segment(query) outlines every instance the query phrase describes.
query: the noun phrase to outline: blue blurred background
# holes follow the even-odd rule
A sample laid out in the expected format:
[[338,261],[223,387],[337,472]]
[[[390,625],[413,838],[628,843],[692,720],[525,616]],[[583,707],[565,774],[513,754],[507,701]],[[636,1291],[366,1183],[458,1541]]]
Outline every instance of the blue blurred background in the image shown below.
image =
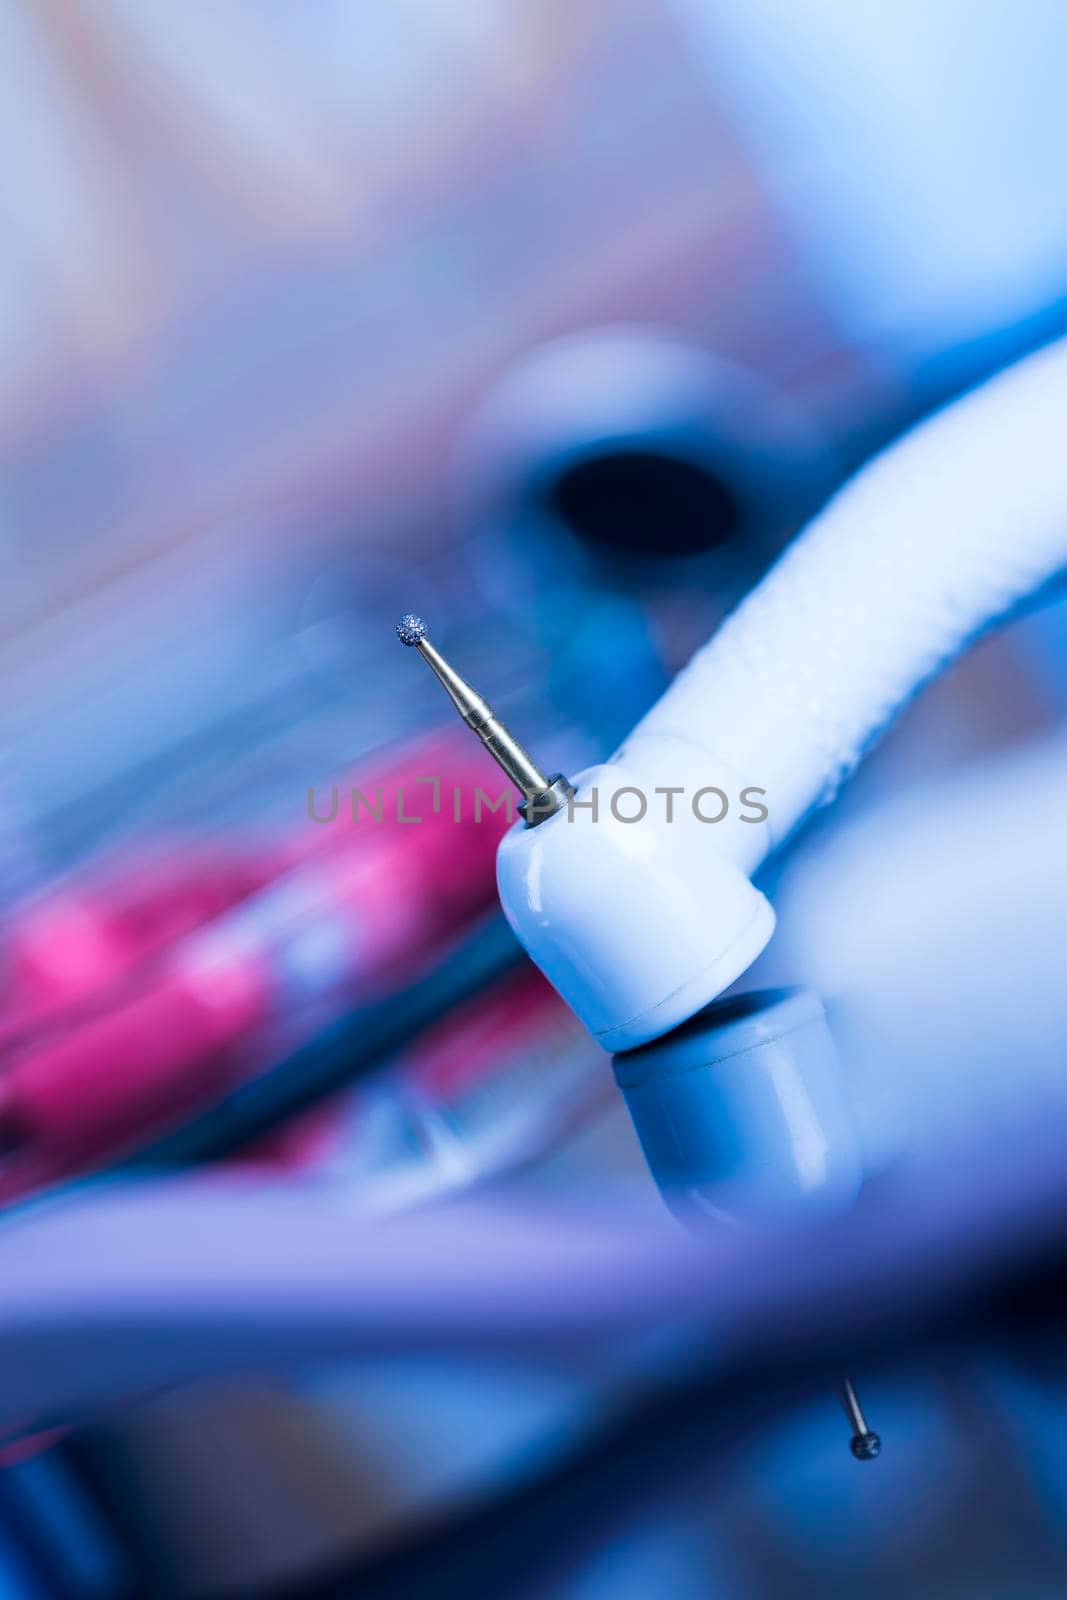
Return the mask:
[[[1067,33],[1054,0],[902,0],[893,7],[700,0],[461,0],[145,7],[132,0],[0,0],[5,91],[0,101],[0,908],[5,996],[0,1094],[0,1195],[9,1206],[76,1204],[89,1176],[218,1173],[321,1192],[363,1217],[404,1212],[491,1182],[505,1205],[591,1190],[658,1217],[658,1202],[603,1058],[514,949],[494,910],[493,832],[346,828],[348,790],[481,779],[437,689],[391,635],[409,608],[554,769],[602,758],[846,475],[920,416],[1067,327]],[[246,1375],[149,1384],[131,1361],[127,1394],[0,1416],[0,1596],[288,1594],[361,1592],[360,1570],[487,1498],[521,1491],[633,1397],[690,1367],[653,1337],[646,1349],[511,1368],[466,1353],[275,1369],[250,1349]],[[1030,1092],[1060,1112],[1062,840],[1067,609],[1057,600],[986,642],[930,689],[773,877],[783,918],[765,975],[838,996],[838,1029],[875,1170],[960,1128],[1000,1129]],[[698,1451],[663,1502],[621,1515],[569,1563],[500,1554],[484,1591],[610,1600],[650,1595],[981,1596],[1009,1600],[1067,1592],[1066,1480],[1058,1448],[1065,1375],[997,1351],[954,1370],[880,1370],[863,1395],[888,1445],[876,1468],[856,1468],[832,1394],[795,1400],[727,1452]],[[1030,902],[998,853],[998,821],[1039,793]],[[340,786],[340,824],[316,828],[307,809]],[[918,941],[901,883],[929,888]],[[61,1364],[79,1362],[75,1295]],[[980,857],[994,860],[985,896],[970,893]],[[999,916],[995,962],[983,929]]]

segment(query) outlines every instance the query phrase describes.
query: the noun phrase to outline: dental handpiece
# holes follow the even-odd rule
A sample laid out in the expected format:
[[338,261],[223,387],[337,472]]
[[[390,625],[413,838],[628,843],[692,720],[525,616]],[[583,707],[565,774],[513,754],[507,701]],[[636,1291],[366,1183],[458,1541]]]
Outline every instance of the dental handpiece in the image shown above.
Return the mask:
[[[426,622],[409,611],[397,623],[397,638],[421,655],[438,678],[459,714],[526,798],[517,809],[529,830],[568,807],[577,791],[561,772],[549,779],[489,705],[426,638]],[[648,1051],[637,1050],[616,1057],[616,1073],[651,1170],[669,1205],[677,1209],[676,1198],[663,1186],[672,1162],[685,1168],[687,1159],[694,1163],[690,1171],[672,1171],[680,1191],[699,1181],[699,1137],[688,1155],[688,1142],[674,1131],[668,1140],[673,1157],[666,1161],[656,1149],[656,1118],[680,1111],[684,1123],[722,1115],[727,1108],[720,1095],[704,1107],[699,1101],[675,1106],[654,1073],[649,1076]],[[851,1450],[858,1461],[874,1461],[881,1449],[881,1440],[868,1426],[851,1379],[841,1381],[841,1399],[853,1431]],[[771,998],[776,1013],[785,1005],[801,1011],[800,1019],[792,1017],[792,1030],[798,1030],[801,1021],[819,1027],[823,1014],[818,1005],[811,1015],[811,1002],[802,997]],[[642,1086],[653,1095],[654,1115],[643,1114],[634,1097]],[[748,1049],[758,1051],[763,1040],[757,1023],[757,1032]],[[686,1071],[685,1082],[696,1082],[696,1074]],[[635,1070],[637,1077],[631,1084],[626,1075]],[[687,1222],[681,1207],[680,1221]],[[667,1034],[667,1050],[673,1050]],[[774,1045],[773,1029],[768,1042]]]

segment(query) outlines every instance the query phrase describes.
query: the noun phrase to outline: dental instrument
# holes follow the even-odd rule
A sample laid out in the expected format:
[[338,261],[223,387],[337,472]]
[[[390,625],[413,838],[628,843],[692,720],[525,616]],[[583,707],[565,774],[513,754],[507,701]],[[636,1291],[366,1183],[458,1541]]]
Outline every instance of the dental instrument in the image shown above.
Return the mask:
[[[155,1166],[172,1144],[186,1161],[225,1153],[305,1106],[326,1083],[347,1082],[379,1046],[369,1013],[428,977],[467,934],[476,934],[472,951],[432,1004],[447,1004],[454,992],[519,958],[505,925],[476,936],[494,900],[493,852],[507,818],[492,813],[477,827],[432,804],[419,782],[471,786],[481,761],[459,737],[417,743],[342,803],[336,786],[325,812],[240,872],[217,869],[197,897],[176,869],[158,885],[146,866],[113,884],[102,869],[92,887],[60,886],[19,911],[9,937],[19,963],[15,971],[34,1003],[20,1032],[7,1032],[0,1068],[0,1202],[119,1159]],[[337,1080],[340,1019],[355,1004],[360,1012],[357,1047],[347,1038],[343,1077]],[[402,1044],[415,1017],[435,1016],[407,1004],[383,1035]]]
[[[652,1174],[670,1209],[690,1228],[711,1214],[764,1221],[794,1212],[800,1200],[810,1211],[840,1212],[857,1196],[862,1176],[823,1010],[812,995],[786,990],[715,1005],[663,1040],[616,1058],[615,1072]],[[549,780],[485,702],[428,641],[424,620],[407,612],[395,629],[402,643],[421,651],[460,713],[527,799],[522,821],[529,830],[564,809],[574,819],[574,788],[561,774]],[[855,1423],[862,1415],[856,1401],[852,1448],[857,1460],[873,1460],[881,1450],[879,1436]],[[759,1151],[754,1168],[744,1157],[754,1143]],[[730,1062],[742,1057],[742,1071],[730,1072]],[[846,1378],[844,1388],[855,1399],[855,1390]]]
[[[509,830],[498,852],[498,884],[506,915],[529,953],[606,1049],[626,1051],[670,1031],[731,985],[763,951],[774,929],[774,912],[751,876],[813,809],[830,801],[875,738],[917,691],[984,631],[1041,589],[1067,564],[1067,458],[1061,431],[1067,396],[1067,340],[1028,357],[928,420],[880,455],[828,504],[642,719],[610,761],[578,774],[569,813],[533,830]],[[734,810],[710,827],[679,804],[670,826],[657,813],[635,827],[604,811],[595,819],[586,802],[599,789],[692,794],[712,784],[730,795],[751,785],[765,791],[766,818],[751,823]]]
[[844,1379],[842,1386],[842,1398],[845,1410],[853,1429],[851,1444],[852,1453],[858,1461],[875,1459],[881,1452],[881,1441],[879,1435],[869,1429],[854,1387],[850,1380]]
[[439,679],[463,720],[476,734],[494,759],[524,797],[517,809],[526,827],[534,827],[566,808],[573,794],[573,786],[560,772],[547,777],[523,747],[497,717],[490,706],[445,659],[429,640],[425,623],[413,613],[406,613],[396,625],[396,634],[403,644],[416,649]]

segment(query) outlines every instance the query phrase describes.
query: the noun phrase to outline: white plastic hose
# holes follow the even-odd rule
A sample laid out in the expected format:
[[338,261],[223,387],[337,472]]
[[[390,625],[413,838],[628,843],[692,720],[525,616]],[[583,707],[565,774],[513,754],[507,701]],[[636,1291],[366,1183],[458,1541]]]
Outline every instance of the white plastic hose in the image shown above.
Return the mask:
[[633,766],[657,765],[661,754],[651,740],[681,738],[692,741],[769,789],[772,838],[778,843],[812,807],[832,797],[871,741],[924,682],[937,674],[968,643],[1067,564],[1067,341],[1032,356],[920,426],[861,472],[816,519],[677,679],[626,741],[624,759]]
[[[774,915],[747,878],[811,809],[830,799],[872,741],[914,693],[975,638],[1067,566],[1067,340],[1028,358],[923,424],[862,471],[813,522],[634,730],[612,761],[581,776],[579,797],[599,791],[598,817],[582,810],[505,837],[498,861],[505,912],[535,959],[605,1047],[624,1050],[657,1036],[694,1013],[743,972],[770,938]],[[717,785],[731,798],[732,810],[719,827],[693,816],[688,799],[704,785]],[[623,823],[605,810],[612,792],[625,784],[648,794],[651,804],[640,824]],[[766,790],[767,823],[745,825],[736,798],[747,785]],[[654,790],[681,787],[669,825]]]

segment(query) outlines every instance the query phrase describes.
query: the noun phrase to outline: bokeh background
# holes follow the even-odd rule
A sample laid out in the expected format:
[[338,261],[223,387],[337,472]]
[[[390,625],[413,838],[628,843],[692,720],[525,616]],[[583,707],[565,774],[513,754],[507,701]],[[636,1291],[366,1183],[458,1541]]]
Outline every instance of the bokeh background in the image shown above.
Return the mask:
[[[514,949],[494,907],[494,826],[368,827],[345,817],[349,791],[488,781],[435,685],[392,636],[409,608],[553,771],[601,759],[846,475],[915,420],[1067,327],[1067,35],[1055,0],[902,0],[894,6],[709,0],[433,0],[144,6],[133,0],[0,0],[0,931],[3,947],[0,1191],[15,1229],[29,1206],[73,1207],[102,1179],[136,1211],[157,1179],[313,1190],[346,1215],[408,1214],[470,1189],[529,1206],[592,1190],[649,1219],[660,1209],[604,1059]],[[535,1482],[634,1397],[690,1368],[699,1340],[509,1366],[462,1351],[277,1367],[252,1345],[241,1377],[179,1372],[145,1377],[118,1311],[105,1402],[77,1335],[92,1282],[71,1295],[55,1398],[9,1383],[0,1497],[0,1596],[356,1593],[450,1518]],[[874,1169],[960,1130],[998,1128],[1025,1103],[1062,1116],[1059,972],[1067,611],[1056,599],[981,645],[913,706],[834,807],[767,876],[784,911],[766,977],[811,983],[833,1002]],[[857,1469],[832,1395],[796,1399],[719,1453],[708,1440],[656,1507],[630,1508],[552,1564],[537,1539],[493,1545],[480,1592],[616,1600],[653,1594],[846,1596],[1039,1596],[1067,1586],[1062,1370],[997,1355],[876,1373],[864,1396],[889,1446],[875,1469]],[[1026,806],[1033,839],[1028,901],[999,840]],[[403,1570],[403,1592],[450,1593],[429,1558]],[[993,1006],[985,927],[996,920],[1002,993]],[[223,1250],[191,1213],[184,1246]],[[919,939],[906,882],[927,890]],[[284,1306],[290,1265],[280,1250],[274,1288]]]

